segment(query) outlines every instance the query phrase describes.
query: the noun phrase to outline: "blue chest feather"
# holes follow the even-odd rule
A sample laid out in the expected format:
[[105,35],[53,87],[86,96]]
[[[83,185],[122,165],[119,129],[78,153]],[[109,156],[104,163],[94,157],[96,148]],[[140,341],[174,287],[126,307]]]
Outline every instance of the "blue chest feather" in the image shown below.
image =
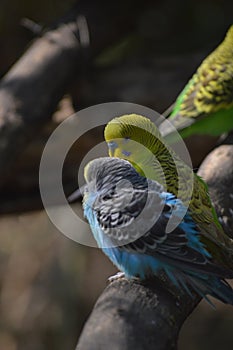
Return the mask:
[[145,279],[147,275],[157,274],[158,270],[162,268],[161,264],[158,260],[151,256],[135,253],[130,253],[112,245],[110,238],[105,235],[102,231],[98,223],[95,213],[89,205],[86,202],[84,205],[84,215],[88,220],[94,236],[96,240],[98,245],[114,264],[129,277],[140,277],[141,279]]

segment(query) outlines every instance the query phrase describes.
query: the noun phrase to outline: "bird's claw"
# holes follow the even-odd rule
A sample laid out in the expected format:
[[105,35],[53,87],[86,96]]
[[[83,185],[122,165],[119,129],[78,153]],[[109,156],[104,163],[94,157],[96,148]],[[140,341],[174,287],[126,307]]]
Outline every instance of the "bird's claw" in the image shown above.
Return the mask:
[[125,278],[125,273],[123,272],[117,272],[116,274],[111,276],[108,278],[108,282],[110,283],[116,280],[123,278]]

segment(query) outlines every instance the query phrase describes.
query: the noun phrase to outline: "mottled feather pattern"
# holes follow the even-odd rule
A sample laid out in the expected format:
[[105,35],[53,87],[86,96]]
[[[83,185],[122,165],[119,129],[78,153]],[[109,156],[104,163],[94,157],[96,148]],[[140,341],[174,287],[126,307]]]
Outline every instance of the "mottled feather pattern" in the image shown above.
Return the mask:
[[[90,223],[94,235],[98,244],[113,262],[117,266],[129,277],[139,277],[143,279],[158,274],[162,271],[166,273],[174,284],[183,288],[187,292],[191,293],[189,288],[191,287],[204,297],[208,293],[227,303],[233,303],[233,291],[222,278],[233,278],[233,270],[220,265],[212,256],[200,239],[201,233],[182,202],[172,194],[164,191],[161,185],[138,174],[128,162],[117,158],[103,158],[92,161],[87,168],[86,172],[87,188],[84,198],[84,213]],[[172,232],[166,232],[166,225],[172,215],[178,218],[186,211],[183,219]],[[123,188],[119,193],[120,185],[126,181],[131,181],[131,197],[125,204],[125,196],[128,197],[127,188]],[[134,226],[135,221],[142,210],[144,212],[139,222]],[[157,218],[154,222],[151,218]],[[149,201],[144,200],[149,197]],[[158,211],[159,215],[155,216]],[[127,216],[126,220],[122,219]]]
[[233,107],[233,25],[229,30],[224,41],[204,60],[177,99],[173,112],[171,113],[170,120],[172,120],[175,126],[179,124],[179,119],[184,117],[183,123],[188,122],[187,118],[198,118],[211,113],[214,113],[222,109],[229,109]]
[[[130,163],[126,162],[124,168],[119,168],[119,164],[116,162],[112,162],[111,174],[103,167],[99,169],[96,175],[99,180],[95,186],[97,195],[92,204],[92,208],[96,213],[97,220],[102,230],[110,237],[118,240],[117,245],[121,240],[121,245],[125,241],[138,238],[137,226],[144,223],[146,219],[146,225],[151,226],[156,217],[156,211],[152,209],[162,205],[162,200],[157,193],[157,192],[162,190],[162,186],[144,178],[138,182],[138,175],[135,170],[131,167]],[[147,210],[143,212],[143,216],[135,224],[134,219],[137,218],[142,211],[146,204]],[[112,172],[117,174],[112,182]]]
[[[115,141],[116,146],[113,152],[109,155],[129,160],[131,163],[141,175],[146,175],[146,177],[163,184],[166,190],[178,197],[183,202],[185,206],[189,206],[190,215],[198,227],[201,232],[201,241],[206,245],[210,247],[211,254],[216,260],[220,260],[224,266],[233,268],[233,242],[223,231],[209,197],[207,185],[200,177],[193,173],[193,170],[181,160],[177,154],[166,144],[155,125],[147,118],[134,114],[114,118],[106,127],[105,132],[105,138],[107,142]],[[165,184],[160,180],[164,174],[165,180]],[[127,157],[122,151],[126,150],[129,154]],[[123,142],[127,136],[127,143]],[[145,148],[140,148],[141,143]],[[153,157],[152,156],[156,157],[156,163]],[[145,132],[143,126],[143,125],[145,125]]]

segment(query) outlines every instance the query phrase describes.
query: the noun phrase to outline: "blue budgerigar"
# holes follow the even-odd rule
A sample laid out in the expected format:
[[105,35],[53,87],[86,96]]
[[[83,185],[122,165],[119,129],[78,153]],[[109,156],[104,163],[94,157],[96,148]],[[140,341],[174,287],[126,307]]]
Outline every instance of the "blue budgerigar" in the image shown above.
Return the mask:
[[[201,230],[193,220],[184,204],[172,194],[165,191],[159,183],[141,176],[127,160],[105,157],[92,160],[85,168],[85,174],[86,185],[83,202],[84,214],[88,221],[98,245],[110,259],[128,278],[137,277],[143,280],[152,276],[158,276],[162,271],[178,287],[191,294],[191,290],[195,290],[199,295],[205,298],[207,294],[211,295],[225,303],[233,304],[233,290],[225,280],[233,278],[233,270],[217,259],[212,257],[210,251],[200,240]],[[167,224],[171,217],[177,224],[171,232],[167,231]]]

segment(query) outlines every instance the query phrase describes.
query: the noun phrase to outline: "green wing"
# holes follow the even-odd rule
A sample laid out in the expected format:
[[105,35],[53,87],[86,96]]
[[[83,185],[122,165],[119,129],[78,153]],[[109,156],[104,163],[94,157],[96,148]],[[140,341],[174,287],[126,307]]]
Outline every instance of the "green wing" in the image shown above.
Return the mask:
[[[209,134],[216,136],[233,129],[233,25],[229,30],[224,41],[205,59],[178,97],[175,103],[173,110],[168,119],[176,128],[184,138],[193,134]],[[160,130],[162,135],[166,137],[170,134],[174,134],[168,123],[161,123]],[[169,141],[173,142],[171,136]]]

